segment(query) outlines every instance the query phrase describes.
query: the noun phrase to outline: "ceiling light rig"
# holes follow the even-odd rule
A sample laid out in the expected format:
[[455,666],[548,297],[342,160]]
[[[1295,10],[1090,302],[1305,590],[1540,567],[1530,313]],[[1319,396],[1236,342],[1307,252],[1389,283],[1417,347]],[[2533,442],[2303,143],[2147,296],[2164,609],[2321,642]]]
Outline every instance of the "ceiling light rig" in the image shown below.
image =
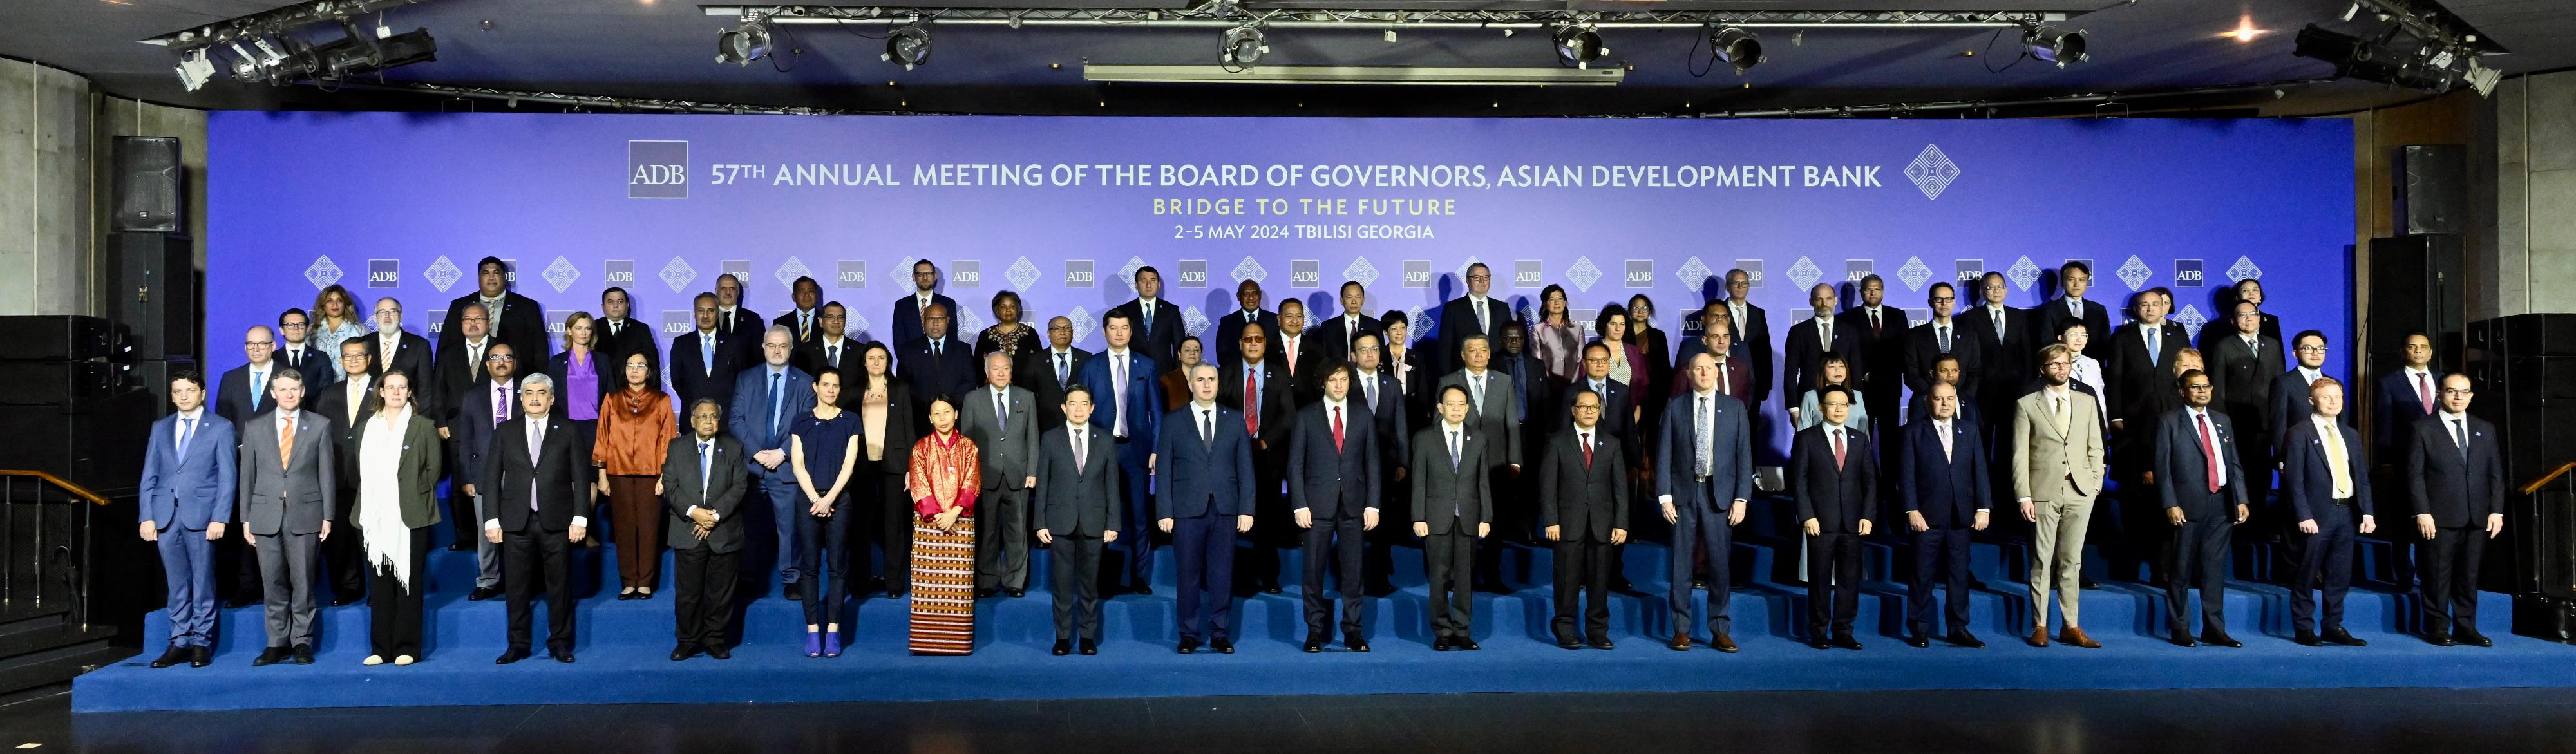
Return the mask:
[[772,52],[772,39],[765,20],[751,19],[735,28],[720,31],[716,61],[720,64],[730,63],[746,67],[749,62],[767,57]]
[[[382,11],[418,0],[316,0],[228,19],[139,41],[169,48],[178,56],[174,71],[187,91],[198,91],[222,73],[242,83],[266,83],[283,86],[304,81],[335,84],[353,76],[435,59],[436,42],[425,28],[397,34],[382,21]],[[339,37],[317,42],[302,33],[306,28],[334,25],[342,31]],[[373,30],[362,30],[356,20],[369,13],[379,14]]]
[[2068,32],[2041,23],[2026,28],[2022,42],[2026,54],[2030,57],[2064,68],[2070,63],[2088,61],[2086,32],[2082,30]]
[[932,49],[931,35],[923,22],[917,18],[910,23],[897,29],[886,38],[885,52],[881,56],[881,60],[902,65],[907,72],[926,63]]
[[1747,70],[1766,60],[1760,40],[1751,32],[1736,26],[1713,27],[1709,40],[1714,59],[1730,64],[1738,75],[1742,76]]
[[1552,43],[1559,66],[1586,70],[1590,64],[1608,52],[1599,34],[1590,28],[1572,25],[1559,27],[1552,35]]
[[2433,3],[2414,0],[2356,0],[2342,18],[2350,22],[2367,10],[2382,26],[2376,33],[2366,37],[2336,32],[2311,23],[2297,34],[2293,54],[2333,64],[2338,77],[2360,79],[2439,94],[2465,83],[2483,96],[2489,96],[2503,74],[2482,64],[2481,56],[2510,52],[2447,10]]
[[1269,49],[1263,34],[1257,27],[1247,25],[1228,30],[1224,33],[1221,54],[1221,62],[1230,68],[1236,69],[1251,68]]

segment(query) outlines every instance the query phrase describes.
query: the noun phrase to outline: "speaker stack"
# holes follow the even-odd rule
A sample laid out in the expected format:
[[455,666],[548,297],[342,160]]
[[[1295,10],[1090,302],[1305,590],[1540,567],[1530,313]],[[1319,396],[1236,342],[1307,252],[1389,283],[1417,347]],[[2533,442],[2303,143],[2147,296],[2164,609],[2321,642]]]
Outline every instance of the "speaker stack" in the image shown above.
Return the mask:
[[2394,150],[2390,189],[2397,236],[2370,240],[2370,301],[2365,348],[2368,374],[2382,374],[2403,364],[2403,343],[2410,333],[2425,332],[2435,347],[2434,367],[2446,371],[2460,369],[2465,340],[2465,241],[2462,235],[2467,207],[2465,147],[2458,145],[2409,145]]

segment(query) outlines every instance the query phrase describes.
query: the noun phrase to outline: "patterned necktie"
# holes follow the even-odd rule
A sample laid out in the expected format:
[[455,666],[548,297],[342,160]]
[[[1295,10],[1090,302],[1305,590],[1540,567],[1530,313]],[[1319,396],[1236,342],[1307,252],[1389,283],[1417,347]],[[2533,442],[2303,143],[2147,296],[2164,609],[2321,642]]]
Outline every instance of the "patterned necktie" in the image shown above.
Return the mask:
[[996,418],[997,428],[1007,427],[1007,409],[1005,399],[1006,393],[997,391],[993,395],[993,401]]
[[1257,435],[1259,431],[1259,400],[1257,372],[1248,368],[1245,373],[1244,404],[1247,432]]
[[294,443],[294,428],[296,416],[293,412],[283,412],[278,415],[281,428],[281,434],[279,444],[279,453],[281,464],[281,469],[287,469]]
[[1819,339],[1821,347],[1829,353],[1832,349],[1831,324],[1829,315],[1819,314],[1816,318],[1818,325]]
[[1113,396],[1114,400],[1113,437],[1128,437],[1126,421],[1127,375],[1127,357],[1123,354],[1116,354],[1109,359],[1113,373]]
[[1698,476],[1703,477],[1711,476],[1713,471],[1712,454],[1710,400],[1708,396],[1700,396],[1697,401],[1697,408],[1694,419],[1695,468]]
[[2430,386],[2427,373],[2417,373],[2416,378],[2418,391],[2419,403],[2426,415],[2430,414],[2434,405],[2433,398],[2433,392]]
[[501,383],[495,382],[492,400],[494,407],[494,425],[498,426],[508,420],[511,401],[507,398],[507,387]]
[[1954,441],[1946,422],[1935,422],[1934,430],[1941,442],[1944,452],[1945,460],[1954,460]]
[[1585,470],[1591,469],[1594,455],[1589,432],[1580,432],[1578,443],[1582,450]]
[[481,379],[482,375],[483,356],[484,346],[468,343],[468,366],[470,379]]
[[1842,432],[1838,430],[1829,432],[1833,443],[1834,455],[1837,469],[1841,470],[1845,467],[1846,459],[1846,448]]
[[2216,436],[2211,428],[2206,412],[2195,412],[2201,435],[2201,443],[2206,465],[2205,474],[2207,481],[2207,492],[2214,494],[2221,490],[2220,469]]
[[1067,354],[1059,353],[1055,355],[1057,379],[1060,387],[1065,387],[1069,385],[1069,358]]

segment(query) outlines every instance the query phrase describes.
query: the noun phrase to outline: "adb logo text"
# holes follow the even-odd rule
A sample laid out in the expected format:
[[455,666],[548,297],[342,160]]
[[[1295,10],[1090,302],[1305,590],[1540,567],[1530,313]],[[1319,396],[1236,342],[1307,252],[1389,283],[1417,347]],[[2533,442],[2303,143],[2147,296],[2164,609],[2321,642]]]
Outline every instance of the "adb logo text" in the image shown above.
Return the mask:
[[629,140],[628,198],[645,199],[685,199],[688,195],[688,141]]

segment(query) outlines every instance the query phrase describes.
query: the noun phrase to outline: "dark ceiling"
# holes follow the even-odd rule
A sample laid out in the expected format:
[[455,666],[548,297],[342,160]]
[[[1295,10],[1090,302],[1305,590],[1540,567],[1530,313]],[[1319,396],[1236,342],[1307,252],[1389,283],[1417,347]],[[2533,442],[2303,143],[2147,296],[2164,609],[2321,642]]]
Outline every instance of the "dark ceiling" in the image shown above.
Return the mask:
[[[776,59],[741,67],[713,63],[716,32],[731,23],[682,0],[422,0],[390,11],[384,23],[397,31],[426,26],[438,40],[438,60],[386,72],[384,82],[869,111],[1008,113],[1412,115],[1551,115],[1693,113],[1956,100],[2008,101],[2082,94],[2122,93],[2123,104],[2083,103],[2007,110],[2009,116],[2199,108],[2227,114],[2295,115],[2348,110],[2415,99],[2423,94],[2354,81],[2153,98],[2141,93],[2313,79],[2331,75],[2327,65],[2290,55],[2292,35],[2307,22],[2367,34],[2369,22],[2339,22],[2348,0],[2006,0],[1968,4],[1954,0],[1685,0],[1583,7],[1661,10],[2055,10],[2072,15],[2062,26],[2088,30],[2093,58],[2063,69],[2016,57],[2017,33],[1955,30],[1765,30],[1769,60],[1741,78],[1722,67],[1702,78],[1688,72],[1697,32],[1604,30],[1611,56],[1634,68],[1621,86],[1576,88],[1103,85],[1083,81],[1081,63],[1215,64],[1219,32],[1201,29],[936,27],[932,62],[911,72],[878,60],[884,26],[790,26]],[[88,74],[106,93],[192,107],[262,109],[505,109],[501,101],[461,103],[414,93],[214,82],[194,93],[180,88],[169,50],[135,41],[280,6],[276,0],[14,0],[0,4],[0,54]],[[1554,61],[1544,34],[1425,30],[1406,32],[1392,44],[1369,28],[1272,31],[1269,64],[1548,66]],[[2568,0],[2451,0],[2449,9],[2515,52],[2485,61],[2509,74],[2576,66],[2576,3]],[[1449,0],[1375,1],[1335,7],[1479,8]],[[2268,31],[2247,43],[2220,36],[2242,23]],[[1501,7],[1564,9],[1566,5],[1517,3]]]

